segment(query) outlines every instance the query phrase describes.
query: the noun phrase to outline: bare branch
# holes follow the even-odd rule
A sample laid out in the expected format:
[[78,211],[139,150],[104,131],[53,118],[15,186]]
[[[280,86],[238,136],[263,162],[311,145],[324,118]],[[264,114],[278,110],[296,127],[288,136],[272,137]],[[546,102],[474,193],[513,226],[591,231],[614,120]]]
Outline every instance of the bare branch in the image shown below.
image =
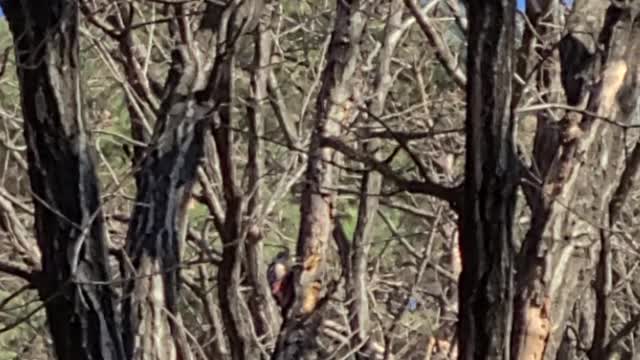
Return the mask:
[[[417,20],[417,22],[423,32],[436,52],[437,57],[449,74],[459,87],[464,88],[466,84],[467,80],[463,70],[458,64],[451,51],[439,32],[435,28],[431,22],[423,12],[418,7],[414,0],[404,0],[405,5],[408,7],[412,14]],[[431,1],[428,6],[439,1]]]

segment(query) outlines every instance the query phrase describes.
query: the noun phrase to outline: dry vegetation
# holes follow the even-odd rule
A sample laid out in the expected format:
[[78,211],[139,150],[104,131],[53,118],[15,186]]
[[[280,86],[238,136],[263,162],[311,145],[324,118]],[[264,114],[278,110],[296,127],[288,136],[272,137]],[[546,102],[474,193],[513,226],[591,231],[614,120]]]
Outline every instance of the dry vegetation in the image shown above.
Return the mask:
[[[94,161],[106,236],[96,235],[83,247],[106,245],[117,328],[124,352],[104,359],[147,359],[134,351],[146,351],[164,359],[296,359],[313,352],[320,359],[455,359],[462,343],[461,359],[601,359],[638,356],[640,309],[639,257],[636,174],[640,163],[638,140],[640,55],[640,1],[576,0],[573,10],[554,0],[528,1],[539,5],[496,22],[498,30],[484,37],[466,35],[482,21],[466,17],[465,6],[454,0],[431,1],[424,5],[412,0],[265,1],[79,0],[78,65],[79,91]],[[67,254],[74,244],[70,239],[48,240],[46,232],[36,233],[34,219],[47,204],[30,185],[30,168],[36,166],[23,132],[26,122],[24,84],[17,74],[13,32],[3,18],[0,31],[0,359],[53,359],[55,351],[47,321],[52,265],[42,266],[42,253]],[[293,304],[281,310],[272,299],[266,273],[269,262],[284,247],[296,255]],[[85,305],[74,294],[90,298],[102,278],[85,275],[99,264],[84,250],[58,274],[87,271],[65,298],[69,308]],[[514,354],[490,357],[482,334],[506,334],[501,342],[512,345]],[[518,162],[504,182],[490,183],[504,160]],[[466,105],[479,81],[486,87],[472,117]],[[74,192],[78,185],[51,183],[43,193]],[[496,55],[490,60],[475,47],[495,39]],[[463,320],[483,325],[465,335],[456,333]],[[499,184],[514,184],[514,198],[504,199]],[[490,311],[503,320],[477,315],[482,303]],[[465,182],[465,166],[484,173]],[[61,87],[56,94],[66,100],[78,94]],[[468,69],[470,51],[484,67]],[[0,0],[11,20],[10,4],[19,0]],[[473,133],[471,119],[485,132]],[[516,1],[494,1],[513,8]],[[459,224],[473,227],[460,235]],[[491,275],[500,268],[507,279]],[[483,144],[468,142],[474,133]],[[497,183],[498,191],[481,192]],[[39,156],[50,150],[40,145]]]

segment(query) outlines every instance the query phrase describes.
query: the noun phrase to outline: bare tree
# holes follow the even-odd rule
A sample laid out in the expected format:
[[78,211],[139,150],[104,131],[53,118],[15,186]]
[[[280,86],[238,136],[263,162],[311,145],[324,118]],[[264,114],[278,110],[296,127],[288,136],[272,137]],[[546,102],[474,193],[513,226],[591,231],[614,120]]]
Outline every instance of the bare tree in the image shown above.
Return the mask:
[[318,316],[313,316],[320,300],[326,266],[327,247],[335,224],[336,209],[335,194],[332,188],[335,183],[335,170],[332,164],[336,161],[338,152],[323,143],[325,138],[338,137],[356,112],[361,90],[360,43],[365,24],[365,18],[360,11],[360,1],[337,2],[337,9],[334,27],[326,57],[326,64],[322,76],[322,82],[316,102],[316,116],[308,152],[308,161],[301,201],[301,221],[296,253],[299,262],[294,269],[295,298],[286,313],[282,329],[272,359],[296,359],[310,356],[319,349],[313,340],[317,338]]
[[638,1],[529,1],[517,11],[515,1],[284,1],[57,1],[45,12],[29,0],[0,1],[9,22],[0,22],[0,53],[0,291],[0,352],[31,359],[58,358],[251,359],[413,359],[472,358],[595,359],[635,355],[640,331],[638,261],[638,156]]

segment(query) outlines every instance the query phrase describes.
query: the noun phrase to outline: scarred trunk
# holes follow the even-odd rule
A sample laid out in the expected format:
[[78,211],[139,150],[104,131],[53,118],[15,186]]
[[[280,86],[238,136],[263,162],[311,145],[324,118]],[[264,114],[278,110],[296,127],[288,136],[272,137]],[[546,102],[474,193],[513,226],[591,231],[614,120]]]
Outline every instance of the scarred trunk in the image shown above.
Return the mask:
[[[524,240],[519,260],[517,287],[518,293],[515,304],[514,333],[512,341],[515,354],[522,358],[534,353],[536,359],[553,357],[557,352],[570,310],[576,299],[575,288],[579,271],[586,269],[587,260],[572,256],[583,239],[603,239],[604,250],[601,255],[604,262],[598,278],[598,298],[601,305],[607,302],[607,233],[598,231],[598,227],[607,228],[610,220],[606,215],[624,160],[624,130],[610,122],[629,123],[629,111],[625,110],[624,94],[634,93],[636,71],[628,71],[635,65],[637,37],[630,36],[633,22],[630,9],[620,9],[606,2],[583,0],[576,3],[567,25],[569,31],[560,44],[560,55],[562,63],[562,82],[568,103],[587,112],[568,111],[557,126],[540,127],[536,140],[536,163],[541,172],[542,183],[527,187],[532,213],[531,226]],[[608,311],[604,306],[599,306],[597,320],[601,324],[596,331],[592,355],[600,359],[599,352],[607,341]],[[549,323],[542,334],[532,325],[541,321]]]
[[337,13],[333,33],[327,55],[327,64],[323,72],[322,85],[316,103],[317,113],[308,154],[308,162],[301,202],[301,222],[297,246],[297,263],[293,270],[294,274],[295,298],[291,307],[285,310],[285,320],[272,358],[281,360],[306,358],[317,354],[317,348],[314,342],[318,329],[318,316],[313,316],[321,296],[326,260],[325,255],[329,239],[334,227],[335,207],[335,193],[332,189],[335,181],[335,168],[331,164],[336,161],[337,152],[323,143],[323,139],[338,136],[346,122],[355,114],[358,96],[359,82],[360,39],[364,26],[364,16],[359,10],[361,3],[356,0],[337,2]]

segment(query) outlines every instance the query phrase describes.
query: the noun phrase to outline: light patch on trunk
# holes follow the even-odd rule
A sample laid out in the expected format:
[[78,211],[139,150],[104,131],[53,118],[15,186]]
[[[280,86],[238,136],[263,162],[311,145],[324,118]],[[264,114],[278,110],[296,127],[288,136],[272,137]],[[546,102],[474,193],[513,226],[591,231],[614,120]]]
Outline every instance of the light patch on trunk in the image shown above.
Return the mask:
[[600,91],[600,108],[599,115],[608,116],[617,94],[623,83],[628,67],[624,61],[616,61],[607,66],[604,72]]
[[316,307],[318,302],[321,289],[321,284],[317,281],[311,284],[306,290],[304,298],[303,305],[302,309],[304,314],[309,314],[314,311]]
[[158,261],[151,258],[146,255],[143,255],[139,276],[146,276],[136,283],[135,296],[142,301],[137,305],[140,313],[140,323],[136,333],[136,343],[141,345],[135,350],[134,359],[139,360],[173,360],[177,359],[175,344],[172,340],[171,332],[168,324],[172,320],[167,318],[165,311],[165,289]]
[[549,302],[549,298],[546,298],[545,301],[541,307],[531,306],[527,309],[526,324],[526,333],[523,346],[518,359],[537,360],[542,360],[544,356],[547,340],[549,337],[551,326],[551,322],[548,316]]
[[462,271],[462,258],[460,249],[459,238],[459,232],[456,227],[453,234],[451,241],[451,247],[452,251],[451,260],[451,270],[453,274],[456,278],[459,277]]

